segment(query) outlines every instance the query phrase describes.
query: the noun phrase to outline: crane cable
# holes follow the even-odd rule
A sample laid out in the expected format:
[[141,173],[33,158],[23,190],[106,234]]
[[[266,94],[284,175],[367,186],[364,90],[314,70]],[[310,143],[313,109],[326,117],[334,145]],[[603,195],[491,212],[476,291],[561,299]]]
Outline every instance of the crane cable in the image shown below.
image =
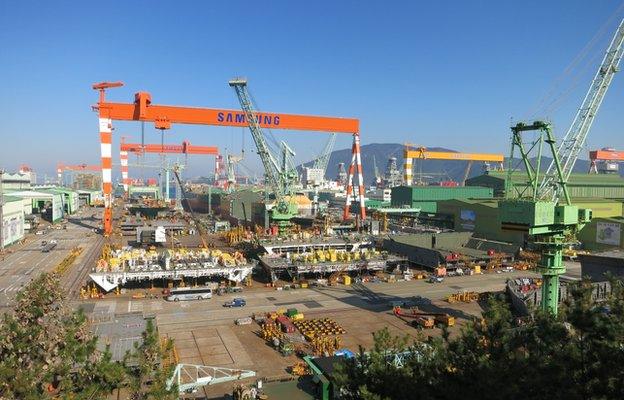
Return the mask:
[[[624,1],[612,14],[592,38],[579,52],[575,57],[562,72],[553,82],[549,88],[527,115],[530,119],[535,117],[540,113],[544,114],[549,113],[553,113],[558,110],[565,101],[569,99],[571,93],[579,86],[582,77],[586,74],[589,69],[594,67],[597,59],[603,55],[601,51],[596,51],[600,42],[610,30],[609,28],[624,10]],[[567,80],[569,83],[567,87],[563,87]]]

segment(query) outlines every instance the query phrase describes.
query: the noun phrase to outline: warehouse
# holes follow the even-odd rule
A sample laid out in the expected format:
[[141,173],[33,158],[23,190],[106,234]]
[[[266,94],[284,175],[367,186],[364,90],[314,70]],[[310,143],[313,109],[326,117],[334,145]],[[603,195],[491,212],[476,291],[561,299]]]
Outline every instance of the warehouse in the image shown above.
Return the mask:
[[2,208],[2,243],[4,247],[20,241],[24,236],[24,223],[25,221],[23,203],[23,199],[13,196],[3,196],[4,204]]
[[79,196],[77,192],[73,190],[61,187],[52,187],[47,189],[41,189],[42,192],[52,193],[61,195],[63,203],[63,210],[65,214],[74,214],[78,210],[79,206]]
[[503,231],[499,219],[498,200],[490,199],[492,200],[448,200],[438,202],[438,216],[444,216],[450,218],[453,222],[453,229],[459,232],[473,232],[476,236],[499,241],[503,241],[522,245],[525,240],[525,235],[521,232]]
[[455,199],[491,199],[493,196],[493,189],[486,187],[454,187],[432,186],[400,186],[392,188],[391,196],[391,206],[394,207],[420,208],[422,212],[433,213],[437,212],[437,201]]
[[595,218],[588,224],[582,228],[577,237],[583,244],[583,248],[592,251],[602,251],[617,248],[624,248],[624,235],[621,234],[624,227],[624,217],[612,217],[610,218]]
[[[570,195],[572,199],[578,198],[591,199],[597,198],[616,199],[624,199],[624,179],[618,175],[614,174],[580,174],[571,174],[567,184]],[[507,176],[507,172],[501,171],[488,171],[485,174],[466,180],[466,186],[476,187],[487,187],[493,189],[495,197],[503,197],[505,189],[505,181]],[[526,186],[527,177],[524,172],[514,172],[512,175],[512,180],[515,186]]]
[[2,175],[2,188],[5,189],[19,190],[30,189],[32,184],[32,178],[31,174],[21,173],[15,173],[13,174],[4,172]]
[[54,223],[59,221],[64,217],[63,204],[63,195],[59,193],[32,190],[12,191],[5,191],[6,194],[24,199],[30,200],[31,214],[41,214],[41,218]]
[[[439,201],[437,207],[437,216],[447,218],[453,222],[452,229],[461,232],[474,232],[476,236],[492,240],[503,241],[523,245],[526,240],[525,233],[519,232],[502,230],[498,210],[498,200],[493,199],[487,200],[465,200],[451,200]],[[622,216],[623,204],[618,201],[602,199],[579,199],[578,201],[574,200],[573,204],[583,208],[591,208],[594,218],[610,218]],[[587,238],[588,233],[582,237]]]

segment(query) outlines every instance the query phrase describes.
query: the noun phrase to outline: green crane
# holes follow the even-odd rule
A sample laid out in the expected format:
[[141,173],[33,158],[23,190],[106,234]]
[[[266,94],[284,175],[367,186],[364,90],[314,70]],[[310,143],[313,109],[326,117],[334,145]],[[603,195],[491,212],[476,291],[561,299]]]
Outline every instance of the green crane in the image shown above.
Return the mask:
[[[556,315],[559,301],[559,278],[565,271],[562,256],[564,248],[572,242],[574,235],[593,217],[590,209],[580,209],[572,204],[566,184],[600,106],[618,68],[623,53],[624,33],[624,19],[619,25],[579,110],[561,143],[557,147],[551,124],[543,121],[535,121],[529,124],[519,123],[511,127],[512,135],[511,148],[505,184],[505,199],[499,202],[501,225],[504,230],[519,231],[527,234],[527,240],[541,250],[541,258],[537,269],[543,276],[541,308]],[[516,149],[518,151],[527,180],[522,185],[513,185],[513,174],[519,170],[513,166]],[[545,172],[541,173],[541,161],[544,144],[549,151],[552,160]],[[536,132],[532,139],[524,141],[525,132]]]
[[275,196],[275,204],[270,212],[271,219],[277,223],[281,234],[290,226],[290,221],[297,213],[297,206],[293,201],[293,186],[299,177],[291,159],[295,154],[291,148],[284,142],[280,142],[280,154],[274,155],[266,140],[265,136],[256,117],[257,112],[247,88],[247,79],[238,78],[229,81],[229,85],[235,90],[254,142],[265,171],[265,184]]

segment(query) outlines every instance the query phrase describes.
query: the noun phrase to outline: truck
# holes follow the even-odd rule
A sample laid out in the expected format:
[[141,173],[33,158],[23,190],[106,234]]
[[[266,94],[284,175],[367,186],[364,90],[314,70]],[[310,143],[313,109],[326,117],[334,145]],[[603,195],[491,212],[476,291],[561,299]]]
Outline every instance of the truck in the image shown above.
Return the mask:
[[226,307],[230,308],[233,307],[242,307],[246,306],[246,301],[242,298],[235,298],[231,301],[227,302],[225,302],[223,306]]

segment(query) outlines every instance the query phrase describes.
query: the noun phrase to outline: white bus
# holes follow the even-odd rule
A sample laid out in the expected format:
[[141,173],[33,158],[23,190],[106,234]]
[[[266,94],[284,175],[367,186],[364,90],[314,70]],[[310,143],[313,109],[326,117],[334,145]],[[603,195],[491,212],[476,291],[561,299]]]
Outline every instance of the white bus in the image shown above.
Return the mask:
[[212,289],[205,287],[185,287],[181,288],[177,288],[169,289],[166,295],[165,299],[168,301],[174,301],[199,300],[208,299],[212,298]]

